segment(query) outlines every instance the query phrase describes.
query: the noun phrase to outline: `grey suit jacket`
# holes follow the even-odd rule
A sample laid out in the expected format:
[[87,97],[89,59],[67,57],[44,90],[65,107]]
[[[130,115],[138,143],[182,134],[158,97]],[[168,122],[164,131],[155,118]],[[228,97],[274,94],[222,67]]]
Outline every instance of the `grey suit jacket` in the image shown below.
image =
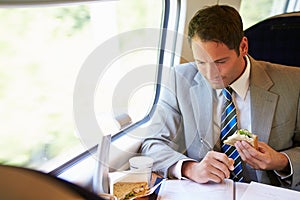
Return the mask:
[[[219,139],[219,133],[213,133],[213,104],[215,91],[198,71],[194,63],[188,63],[177,66],[172,69],[166,85],[163,85],[159,101],[157,105],[148,130],[149,138],[145,139],[142,145],[141,150],[143,154],[150,156],[155,159],[153,169],[164,177],[168,177],[168,169],[181,159],[190,158],[200,161],[213,146],[217,151],[218,149],[216,145]],[[251,121],[252,132],[258,135],[260,141],[267,143],[273,148],[278,151],[286,153],[289,157],[292,164],[293,176],[286,180],[290,182],[283,181],[272,171],[253,170],[248,165],[247,168],[253,172],[250,179],[260,182],[300,190],[300,81],[300,68],[283,66],[261,61],[257,61],[250,57],[251,67],[250,75]]]

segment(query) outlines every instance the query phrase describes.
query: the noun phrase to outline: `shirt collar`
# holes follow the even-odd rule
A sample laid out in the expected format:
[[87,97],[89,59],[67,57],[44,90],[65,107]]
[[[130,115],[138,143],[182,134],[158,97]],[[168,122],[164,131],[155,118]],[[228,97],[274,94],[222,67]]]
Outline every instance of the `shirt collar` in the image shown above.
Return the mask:
[[[245,56],[246,62],[246,68],[243,74],[233,83],[230,86],[237,94],[240,98],[245,99],[249,86],[250,72],[250,68],[251,66],[250,61],[248,56],[247,55]],[[217,89],[216,91],[218,95],[220,95],[222,90],[223,89]]]

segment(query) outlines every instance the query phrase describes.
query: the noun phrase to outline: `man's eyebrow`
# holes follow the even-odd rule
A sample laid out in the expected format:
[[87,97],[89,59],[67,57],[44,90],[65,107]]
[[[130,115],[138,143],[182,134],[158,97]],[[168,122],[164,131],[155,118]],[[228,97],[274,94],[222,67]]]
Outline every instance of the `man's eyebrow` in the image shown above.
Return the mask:
[[194,59],[195,61],[200,62],[205,62],[199,59]]
[[[225,61],[229,59],[229,57],[223,57],[225,58],[221,58],[213,61],[214,62],[220,62]],[[200,62],[207,62],[205,61],[198,59],[194,59],[195,61]]]
[[220,62],[225,61],[229,59],[229,57],[225,57],[223,58],[219,58],[221,59],[214,60],[214,62]]

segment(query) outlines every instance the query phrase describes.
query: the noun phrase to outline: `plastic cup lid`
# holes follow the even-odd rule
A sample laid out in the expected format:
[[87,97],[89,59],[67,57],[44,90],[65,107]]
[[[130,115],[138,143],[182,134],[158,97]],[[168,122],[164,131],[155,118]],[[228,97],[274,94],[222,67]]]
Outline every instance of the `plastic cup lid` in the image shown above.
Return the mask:
[[129,161],[130,165],[133,167],[137,168],[152,167],[154,161],[151,157],[143,156],[135,156],[137,157],[132,157]]

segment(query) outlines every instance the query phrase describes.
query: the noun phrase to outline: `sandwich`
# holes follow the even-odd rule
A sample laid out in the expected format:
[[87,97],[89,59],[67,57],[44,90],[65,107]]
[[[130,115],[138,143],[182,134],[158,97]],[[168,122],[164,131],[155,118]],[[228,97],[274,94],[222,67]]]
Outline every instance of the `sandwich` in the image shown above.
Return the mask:
[[224,139],[224,144],[228,144],[229,145],[234,146],[235,142],[238,141],[246,141],[252,145],[255,149],[258,149],[258,136],[252,133],[245,129],[238,129],[234,134],[230,136],[225,140]]
[[136,196],[139,196],[144,194],[149,190],[147,182],[118,182],[113,185],[113,193],[118,199],[119,200],[128,200]]

